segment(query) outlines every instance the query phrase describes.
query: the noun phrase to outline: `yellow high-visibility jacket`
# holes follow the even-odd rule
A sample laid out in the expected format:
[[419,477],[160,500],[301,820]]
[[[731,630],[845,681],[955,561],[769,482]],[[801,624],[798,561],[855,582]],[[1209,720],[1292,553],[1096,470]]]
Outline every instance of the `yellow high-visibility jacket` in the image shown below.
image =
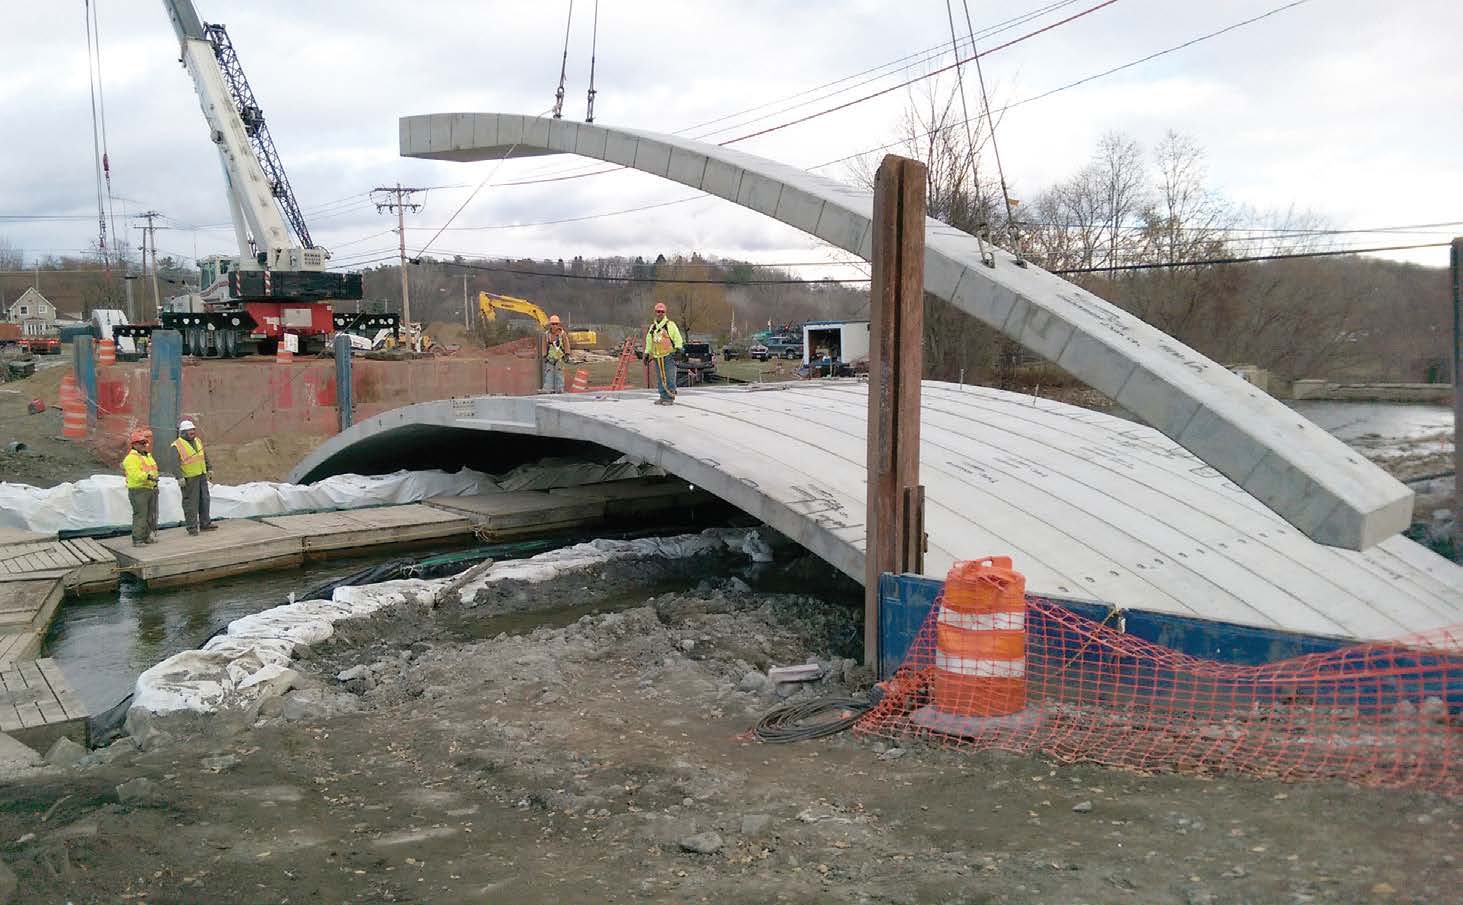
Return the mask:
[[644,347],[646,356],[659,359],[666,357],[683,347],[684,343],[682,335],[677,325],[667,317],[662,317],[657,321],[653,322],[646,334]]
[[546,332],[544,336],[545,360],[554,365],[560,365],[567,358],[571,348],[571,344],[567,332],[561,330],[557,336],[551,331]]
[[134,449],[128,453],[123,462],[123,467],[127,489],[156,489],[158,482],[158,467],[151,453],[141,453]]
[[179,457],[180,470],[183,478],[192,478],[204,474],[207,470],[204,448],[201,438],[196,439],[192,445],[184,438],[180,436],[174,440],[173,446]]

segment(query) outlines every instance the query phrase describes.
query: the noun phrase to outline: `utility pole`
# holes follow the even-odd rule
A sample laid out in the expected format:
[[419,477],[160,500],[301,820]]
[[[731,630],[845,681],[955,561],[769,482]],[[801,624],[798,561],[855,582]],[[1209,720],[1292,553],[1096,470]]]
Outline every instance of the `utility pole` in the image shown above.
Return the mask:
[[1454,492],[1453,557],[1455,561],[1463,561],[1463,479],[1458,476],[1463,473],[1463,444],[1459,443],[1459,426],[1463,421],[1463,374],[1459,374],[1463,366],[1463,236],[1453,239],[1451,246],[1451,278],[1453,313],[1453,339],[1452,348],[1454,395]]
[[138,219],[147,219],[147,226],[138,228],[143,232],[142,264],[144,276],[149,274],[147,263],[148,247],[150,242],[152,249],[152,262],[150,274],[154,307],[152,313],[155,318],[160,311],[160,296],[157,278],[157,261],[155,245],[155,227],[153,222],[155,218],[163,216],[154,209],[135,215]]
[[465,273],[462,278],[463,282],[464,323],[465,329],[471,332],[472,326],[472,321],[468,290],[468,278]]
[[388,200],[375,201],[378,213],[384,211],[398,213],[399,263],[401,282],[403,328],[410,344],[411,340],[411,320],[405,238],[404,215],[408,208],[415,213],[421,209],[422,205],[411,201],[409,196],[426,190],[421,188],[403,187],[399,183],[392,187],[378,187],[372,190],[372,195],[380,194],[386,196]]

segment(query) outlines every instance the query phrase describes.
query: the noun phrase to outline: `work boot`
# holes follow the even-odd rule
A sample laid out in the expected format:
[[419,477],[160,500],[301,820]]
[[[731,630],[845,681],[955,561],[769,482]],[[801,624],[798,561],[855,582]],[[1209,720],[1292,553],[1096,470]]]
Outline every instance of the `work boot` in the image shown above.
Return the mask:
[[200,533],[198,528],[189,527],[191,528],[187,528],[187,533],[191,536],[196,536]]
[[219,526],[211,523],[201,526],[201,530],[208,531],[217,530]]

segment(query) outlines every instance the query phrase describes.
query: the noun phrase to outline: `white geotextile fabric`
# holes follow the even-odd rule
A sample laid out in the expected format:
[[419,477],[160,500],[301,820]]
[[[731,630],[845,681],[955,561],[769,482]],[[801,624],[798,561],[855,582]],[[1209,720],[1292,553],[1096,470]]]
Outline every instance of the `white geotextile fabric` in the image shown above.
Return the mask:
[[[293,512],[344,509],[412,503],[438,496],[460,496],[508,490],[545,489],[664,474],[660,469],[625,459],[606,464],[567,459],[551,459],[513,469],[500,478],[467,469],[454,473],[442,471],[400,471],[385,475],[338,475],[307,485],[257,481],[240,485],[210,485],[211,516],[221,519],[281,515]],[[97,475],[79,481],[46,488],[0,481],[0,526],[44,533],[130,526],[131,513],[124,479],[119,475]],[[181,492],[177,480],[164,476],[159,483],[159,522],[166,524],[182,522]]]
[[[336,588],[330,601],[316,600],[291,603],[239,618],[199,649],[177,653],[143,672],[136,681],[132,706],[160,714],[181,711],[209,713],[229,708],[251,708],[267,697],[285,693],[296,676],[289,665],[299,651],[332,638],[339,623],[409,606],[430,608],[450,578],[432,580],[412,579]],[[771,561],[772,549],[756,530],[710,529],[699,534],[622,541],[601,539],[539,554],[531,558],[494,564],[487,573],[459,590],[465,602],[488,584],[511,579],[536,583],[567,573],[585,570],[614,560],[653,557],[685,558],[726,549],[742,552],[757,562]]]

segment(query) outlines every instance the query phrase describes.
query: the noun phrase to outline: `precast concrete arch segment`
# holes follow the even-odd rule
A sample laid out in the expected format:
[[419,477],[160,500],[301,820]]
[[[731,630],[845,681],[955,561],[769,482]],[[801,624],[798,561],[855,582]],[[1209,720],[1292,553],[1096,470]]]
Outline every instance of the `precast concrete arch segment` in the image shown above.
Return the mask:
[[[1100,391],[1197,456],[1318,543],[1362,550],[1404,530],[1410,523],[1414,495],[1404,485],[1274,399],[1177,340],[1085,290],[1034,266],[1017,266],[1012,255],[997,249],[995,267],[983,264],[976,238],[933,219],[927,221],[924,287]],[[402,156],[463,161],[568,153],[617,164],[669,179],[762,213],[866,259],[871,255],[872,194],[852,186],[744,152],[659,133],[511,114],[445,113],[400,118],[400,149]]]
[[[1365,640],[1394,638],[1463,622],[1463,569],[1400,535],[1361,552],[1314,543],[1223,476],[1153,429],[1109,415],[993,389],[925,381],[921,414],[921,475],[926,488],[927,575],[941,578],[954,561],[999,553],[1015,557],[1032,593],[1266,628]],[[534,457],[573,443],[592,443],[654,464],[755,516],[856,580],[863,581],[865,545],[867,382],[812,381],[756,387],[685,388],[673,408],[660,408],[648,392],[520,397],[472,397],[414,404],[371,418],[328,440],[295,469],[290,480],[312,480],[336,473],[428,466],[477,465],[508,450]]]

